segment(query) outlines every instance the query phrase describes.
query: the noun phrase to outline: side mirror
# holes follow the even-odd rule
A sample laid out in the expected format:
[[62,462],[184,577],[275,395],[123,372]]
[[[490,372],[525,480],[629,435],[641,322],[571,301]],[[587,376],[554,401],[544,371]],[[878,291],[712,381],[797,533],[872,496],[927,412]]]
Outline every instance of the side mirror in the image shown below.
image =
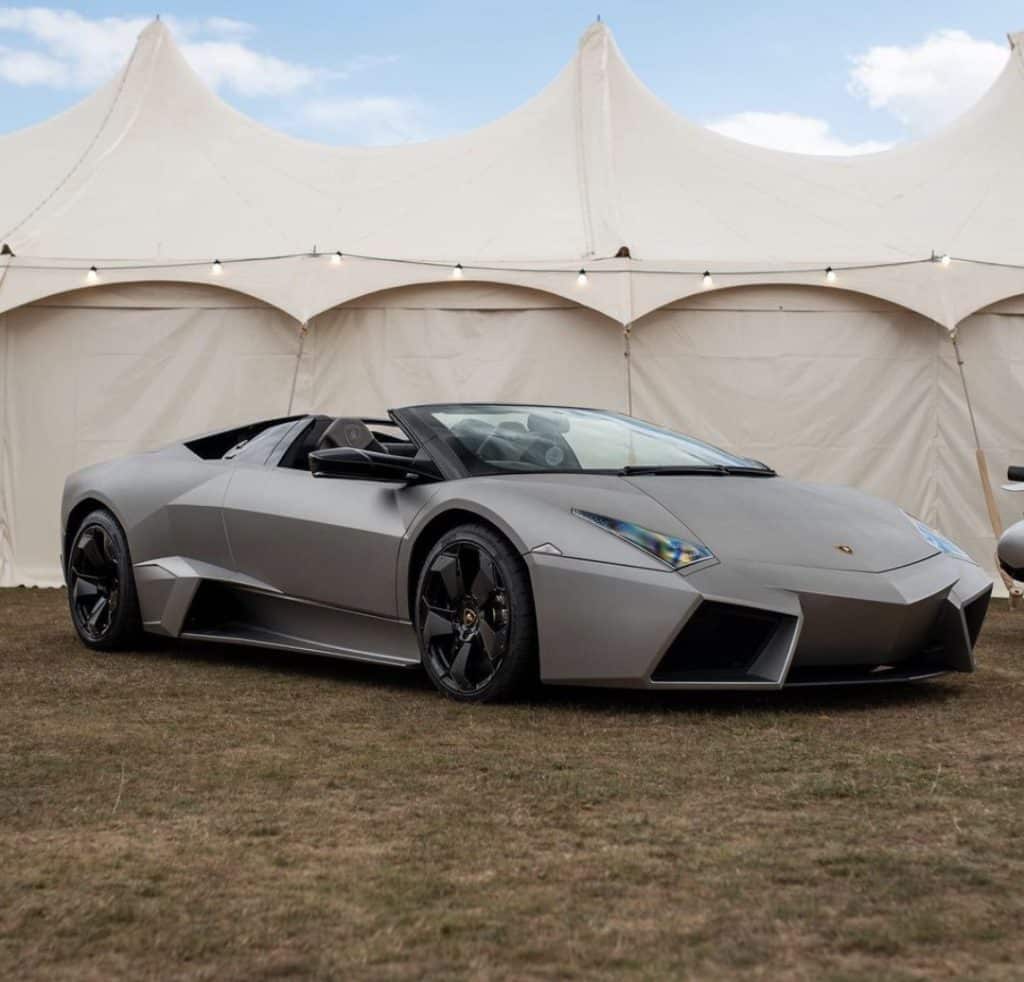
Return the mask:
[[347,447],[314,451],[309,456],[310,468],[315,478],[340,478],[384,482],[412,483],[441,480],[442,476],[436,465],[430,460],[417,460],[390,454]]

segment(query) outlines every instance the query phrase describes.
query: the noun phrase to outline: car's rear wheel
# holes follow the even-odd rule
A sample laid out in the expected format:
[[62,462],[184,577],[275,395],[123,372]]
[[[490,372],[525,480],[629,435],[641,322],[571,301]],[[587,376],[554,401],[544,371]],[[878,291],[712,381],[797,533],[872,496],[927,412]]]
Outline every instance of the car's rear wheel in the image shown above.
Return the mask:
[[87,515],[74,534],[67,558],[66,578],[72,621],[82,642],[92,649],[109,650],[129,647],[138,643],[141,635],[141,620],[127,540],[121,527],[108,511],[96,510]]
[[450,530],[432,547],[421,568],[417,586],[414,615],[424,666],[434,685],[444,694],[459,701],[480,702],[508,699],[523,693],[537,679],[537,645],[534,606],[527,571],[521,558],[505,539],[484,525],[466,524]]

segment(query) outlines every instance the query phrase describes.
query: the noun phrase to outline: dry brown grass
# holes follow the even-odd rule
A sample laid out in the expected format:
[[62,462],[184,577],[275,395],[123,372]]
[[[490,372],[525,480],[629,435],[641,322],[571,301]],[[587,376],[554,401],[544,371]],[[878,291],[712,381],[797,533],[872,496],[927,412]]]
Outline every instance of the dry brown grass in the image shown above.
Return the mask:
[[0,977],[7,979],[517,978],[1020,979],[1024,970],[1024,615],[994,611],[983,635],[978,674],[911,687],[843,693],[665,697],[551,689],[527,706],[457,707],[434,694],[422,677],[341,663],[235,649],[164,645],[137,654],[95,655],[74,641],[61,592],[0,591]]

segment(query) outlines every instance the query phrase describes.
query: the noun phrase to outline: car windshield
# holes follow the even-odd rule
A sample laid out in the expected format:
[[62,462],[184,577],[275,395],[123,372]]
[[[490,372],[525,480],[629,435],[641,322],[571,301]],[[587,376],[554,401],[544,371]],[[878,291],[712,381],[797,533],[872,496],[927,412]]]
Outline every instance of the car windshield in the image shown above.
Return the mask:
[[419,417],[461,460],[471,474],[555,471],[637,474],[650,473],[774,474],[772,470],[760,462],[737,456],[694,439],[629,417],[605,411],[534,406],[472,405],[442,405],[416,408]]

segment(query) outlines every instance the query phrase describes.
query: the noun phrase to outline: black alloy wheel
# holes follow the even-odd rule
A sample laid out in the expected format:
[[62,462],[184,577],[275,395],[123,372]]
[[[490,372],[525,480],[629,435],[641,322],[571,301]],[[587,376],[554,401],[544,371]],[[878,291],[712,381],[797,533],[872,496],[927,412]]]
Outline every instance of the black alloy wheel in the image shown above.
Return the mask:
[[424,665],[434,684],[445,694],[463,701],[486,701],[508,697],[521,690],[530,675],[536,676],[536,649],[533,606],[525,569],[514,548],[484,526],[462,526],[443,537],[432,549],[421,571],[416,602],[416,619]]
[[75,534],[68,556],[66,573],[70,608],[74,625],[82,641],[88,646],[101,649],[122,647],[136,640],[141,628],[137,600],[127,545],[123,532],[109,513],[98,511],[88,515]]

